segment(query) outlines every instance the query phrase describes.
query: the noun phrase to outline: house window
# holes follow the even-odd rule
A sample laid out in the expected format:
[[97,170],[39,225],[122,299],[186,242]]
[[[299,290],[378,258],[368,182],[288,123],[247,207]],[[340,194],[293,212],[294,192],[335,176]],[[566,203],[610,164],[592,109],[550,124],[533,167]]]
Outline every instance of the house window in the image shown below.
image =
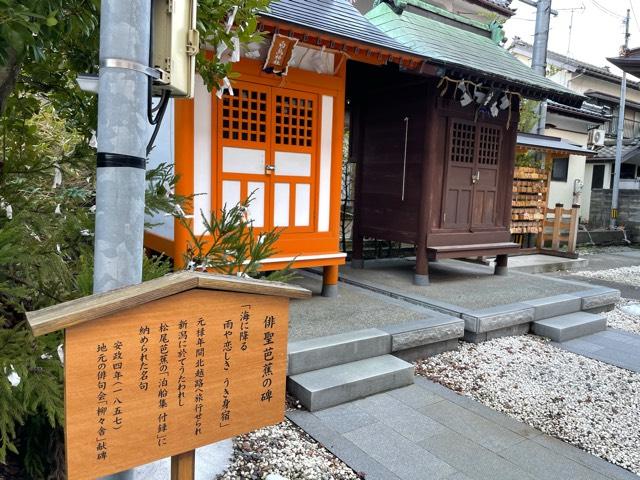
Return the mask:
[[604,187],[604,183],[605,165],[593,165],[592,184],[592,189],[601,189]]
[[551,175],[551,180],[554,181],[566,182],[568,177],[568,170],[569,158],[553,158],[553,163]]
[[620,178],[623,179],[635,179],[636,177],[636,165],[632,164],[623,163],[621,166],[620,174]]

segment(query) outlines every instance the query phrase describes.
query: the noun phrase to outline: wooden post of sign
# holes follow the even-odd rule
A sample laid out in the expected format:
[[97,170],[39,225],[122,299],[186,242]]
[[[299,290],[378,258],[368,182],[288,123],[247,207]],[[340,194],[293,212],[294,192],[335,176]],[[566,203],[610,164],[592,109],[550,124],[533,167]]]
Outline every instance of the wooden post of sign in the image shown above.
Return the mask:
[[171,480],[194,480],[195,474],[195,450],[190,450],[190,451],[177,455],[171,457]]

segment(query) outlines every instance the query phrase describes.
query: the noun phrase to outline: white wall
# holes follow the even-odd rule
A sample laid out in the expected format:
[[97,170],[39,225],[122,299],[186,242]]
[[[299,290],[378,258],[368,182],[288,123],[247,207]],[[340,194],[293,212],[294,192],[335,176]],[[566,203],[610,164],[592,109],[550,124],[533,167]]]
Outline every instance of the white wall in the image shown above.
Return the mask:
[[[574,198],[574,181],[577,179],[584,181],[586,161],[586,157],[575,155],[569,155],[567,182],[555,181],[551,181],[548,202],[548,207],[554,207],[556,203],[560,203],[564,204],[565,208],[569,208],[573,204]],[[581,204],[584,203],[581,198]],[[582,213],[582,204],[581,206],[581,215]]]

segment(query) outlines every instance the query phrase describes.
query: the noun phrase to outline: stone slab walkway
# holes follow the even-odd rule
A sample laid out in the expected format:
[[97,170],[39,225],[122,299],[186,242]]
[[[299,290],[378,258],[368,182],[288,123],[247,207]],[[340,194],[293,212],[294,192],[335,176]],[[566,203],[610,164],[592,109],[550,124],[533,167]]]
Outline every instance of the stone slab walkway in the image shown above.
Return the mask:
[[287,412],[287,417],[303,429],[357,472],[365,473],[367,480],[610,480],[634,479],[638,480],[638,476],[563,442],[543,434],[539,431],[421,377],[416,377],[416,384],[314,413],[299,410]]
[[616,366],[640,373],[640,335],[616,329],[608,329],[608,330],[589,335],[572,340],[560,343],[553,343],[557,346],[566,350]]

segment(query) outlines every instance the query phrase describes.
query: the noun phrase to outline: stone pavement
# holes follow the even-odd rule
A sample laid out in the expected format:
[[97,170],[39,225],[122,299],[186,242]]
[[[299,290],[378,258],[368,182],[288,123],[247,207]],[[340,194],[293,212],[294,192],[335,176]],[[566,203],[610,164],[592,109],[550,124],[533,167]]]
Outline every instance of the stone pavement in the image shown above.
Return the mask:
[[298,410],[287,412],[287,417],[303,429],[357,472],[365,473],[367,480],[584,480],[639,479],[636,475],[572,446],[546,435],[526,425],[488,408],[468,397],[462,396],[418,375],[413,385],[314,413]]
[[616,366],[640,373],[640,335],[616,329],[609,329],[607,330],[564,342],[553,344],[560,348]]

